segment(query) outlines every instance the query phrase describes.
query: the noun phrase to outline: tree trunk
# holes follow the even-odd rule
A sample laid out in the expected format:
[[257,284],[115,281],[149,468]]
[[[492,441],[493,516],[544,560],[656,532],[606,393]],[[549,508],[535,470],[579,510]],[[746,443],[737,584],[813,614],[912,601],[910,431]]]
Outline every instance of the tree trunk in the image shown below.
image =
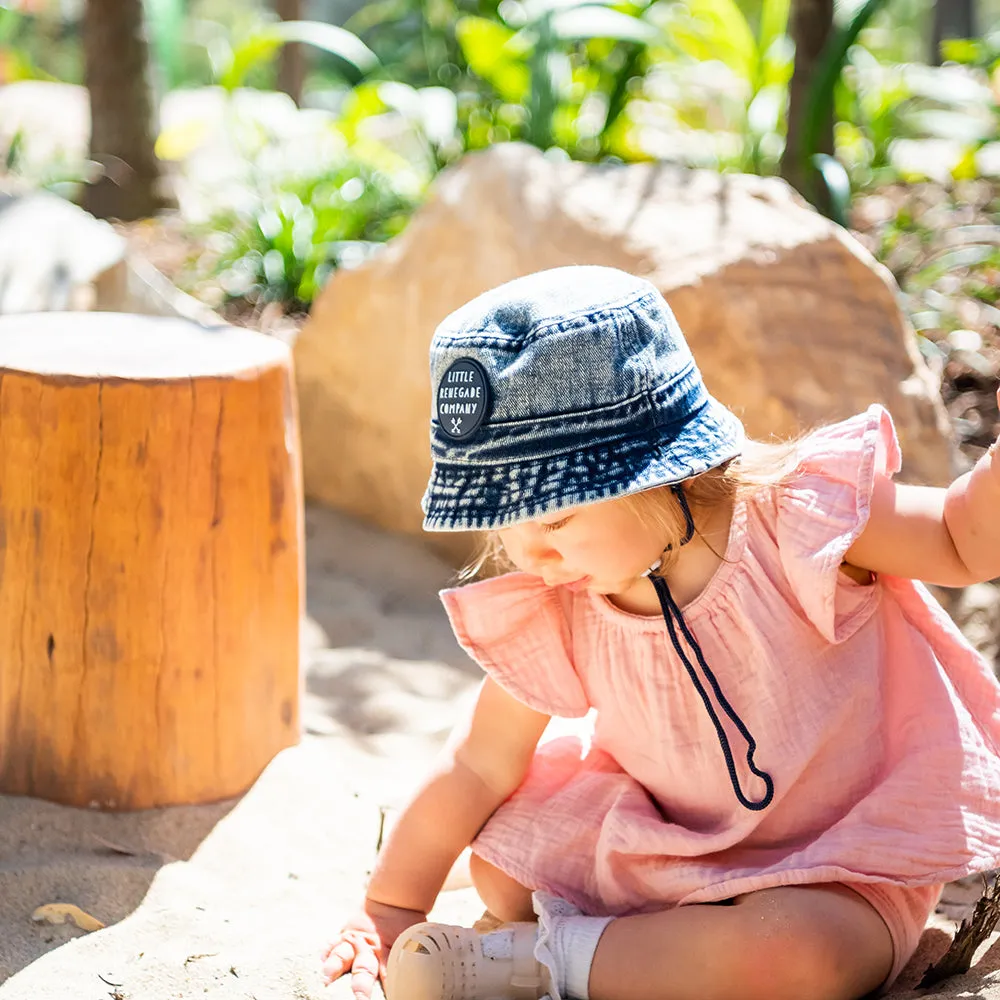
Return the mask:
[[[781,163],[781,175],[803,195],[812,200],[808,189],[808,165],[801,162],[801,145],[807,94],[816,72],[820,54],[833,29],[834,0],[793,0],[790,24],[790,33],[795,45],[794,69],[791,82],[787,140]],[[821,127],[818,147],[813,153],[824,152],[833,155],[834,149],[832,113]]]
[[84,190],[83,207],[98,217],[131,220],[151,216],[164,206],[158,161],[154,153],[153,118],[148,77],[148,49],[144,33],[142,0],[86,0],[83,17],[84,75],[90,98],[92,123],[90,156],[103,167],[102,176]]
[[943,40],[951,38],[971,39],[977,36],[974,0],[936,0],[934,6],[931,48],[929,62],[933,65],[940,65],[942,61],[940,47]]
[[[305,74],[305,55],[302,44],[297,43],[283,45],[280,56],[278,79],[278,89],[289,95],[301,107],[302,96]],[[275,10],[283,21],[296,21],[302,19],[302,7],[301,0],[275,0]]]
[[122,810],[213,801],[243,793],[277,752],[298,742],[302,510],[295,407],[287,346],[244,330],[202,328],[179,320],[90,312],[5,317],[0,322],[0,711],[0,793],[40,797],[62,803]]

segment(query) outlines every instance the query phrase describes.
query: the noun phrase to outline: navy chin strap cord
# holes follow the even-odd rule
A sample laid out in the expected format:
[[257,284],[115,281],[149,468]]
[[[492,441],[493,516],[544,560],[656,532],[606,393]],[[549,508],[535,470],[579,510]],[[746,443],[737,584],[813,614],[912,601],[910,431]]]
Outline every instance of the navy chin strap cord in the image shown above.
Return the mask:
[[[770,775],[758,769],[752,760],[757,744],[746,726],[724,696],[716,678],[706,662],[700,646],[688,627],[680,609],[674,600],[665,579],[650,572],[649,577],[656,591],[671,640],[706,708],[715,727],[737,799],[746,809],[757,811],[765,809],[773,798],[774,785]],[[680,628],[685,640],[694,652],[699,665],[709,681],[719,702],[748,743],[747,762],[751,771],[765,782],[766,792],[763,799],[756,802],[749,800],[742,792],[726,733],[702,684],[688,656],[679,641],[675,621]],[[675,483],[671,488],[677,497],[685,515],[687,527],[686,534],[679,544],[686,544],[694,535],[694,523],[682,487]]]

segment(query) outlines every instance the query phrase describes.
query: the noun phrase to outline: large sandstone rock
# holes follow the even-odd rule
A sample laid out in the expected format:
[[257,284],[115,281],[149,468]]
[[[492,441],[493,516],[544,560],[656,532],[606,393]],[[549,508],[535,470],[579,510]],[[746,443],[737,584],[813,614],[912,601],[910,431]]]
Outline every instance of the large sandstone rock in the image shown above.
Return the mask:
[[[339,272],[319,297],[295,347],[302,425],[306,494],[391,529],[420,532],[419,502],[429,471],[428,423],[431,405],[427,354],[434,327],[453,309],[491,286],[537,270],[575,263],[612,265],[648,278],[662,290],[678,317],[712,392],[741,415],[753,437],[788,436],[805,427],[851,415],[880,400],[891,409],[902,441],[908,480],[944,484],[952,474],[947,420],[931,377],[919,356],[912,333],[897,307],[892,279],[847,233],[806,207],[781,180],[717,174],[649,164],[616,167],[554,161],[524,145],[502,145],[471,156],[439,178],[432,199],[383,253],[356,269]],[[428,539],[460,555],[469,541],[431,535]]]

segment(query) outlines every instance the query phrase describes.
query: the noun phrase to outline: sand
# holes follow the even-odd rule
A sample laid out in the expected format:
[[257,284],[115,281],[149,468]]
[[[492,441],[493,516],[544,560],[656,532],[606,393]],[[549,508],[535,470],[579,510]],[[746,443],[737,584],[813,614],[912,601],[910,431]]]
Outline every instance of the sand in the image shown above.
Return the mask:
[[[0,991],[2,998],[96,998],[255,997],[347,997],[346,980],[337,988],[323,989],[318,950],[362,898],[365,877],[374,859],[382,809],[398,808],[428,765],[478,681],[478,670],[456,645],[436,592],[451,582],[452,569],[413,542],[380,533],[321,508],[306,512],[308,619],[302,624],[306,687],[301,744],[278,755],[243,798],[215,804],[116,814],[69,808],[29,798],[0,796]],[[89,935],[71,925],[34,924],[29,917],[37,906],[52,902],[71,902],[109,926]],[[471,889],[447,893],[439,910],[446,919],[474,920],[482,911]]]
[[[244,797],[216,804],[117,814],[73,809],[29,798],[0,797],[0,999],[148,1000],[197,997],[350,1000],[348,980],[325,988],[320,975],[319,950],[360,900],[375,854],[382,813],[391,818],[433,758],[449,728],[474,694],[479,672],[454,642],[436,591],[452,582],[452,569],[412,541],[386,535],[326,509],[307,510],[308,619],[303,624],[303,662],[306,678],[302,743],[278,755]],[[1000,997],[1000,935],[994,933],[968,975],[950,980],[929,996]],[[910,997],[926,963],[944,950],[956,924],[939,915],[893,995]],[[458,870],[433,915],[441,919],[470,924],[483,909]],[[108,926],[96,932],[31,922],[34,908],[50,902],[73,903]],[[951,915],[960,916],[979,889],[955,885]]]

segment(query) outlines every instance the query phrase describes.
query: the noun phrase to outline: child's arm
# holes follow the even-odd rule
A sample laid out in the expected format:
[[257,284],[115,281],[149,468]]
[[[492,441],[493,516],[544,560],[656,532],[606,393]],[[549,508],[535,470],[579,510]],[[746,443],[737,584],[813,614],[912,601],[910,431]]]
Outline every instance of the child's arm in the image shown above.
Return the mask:
[[368,899],[398,907],[420,911],[430,910],[455,860],[497,808],[521,783],[549,717],[533,710],[514,699],[490,679],[485,680],[472,715],[453,732],[435,768],[400,817],[381,851],[369,884]]
[[970,472],[958,478],[946,489],[899,485],[884,477],[878,479],[873,493],[869,520],[862,533],[846,553],[845,559],[849,564],[869,570],[945,586],[959,587],[1000,577],[1000,448],[995,444]]
[[434,769],[403,812],[380,852],[362,909],[349,921],[324,953],[324,975],[329,983],[346,973],[352,973],[352,991],[358,1000],[370,997],[375,980],[384,974],[384,965],[394,939],[408,927],[425,920],[454,861],[496,809],[521,783],[549,717],[524,706],[488,678],[483,684],[473,711],[453,732]]

